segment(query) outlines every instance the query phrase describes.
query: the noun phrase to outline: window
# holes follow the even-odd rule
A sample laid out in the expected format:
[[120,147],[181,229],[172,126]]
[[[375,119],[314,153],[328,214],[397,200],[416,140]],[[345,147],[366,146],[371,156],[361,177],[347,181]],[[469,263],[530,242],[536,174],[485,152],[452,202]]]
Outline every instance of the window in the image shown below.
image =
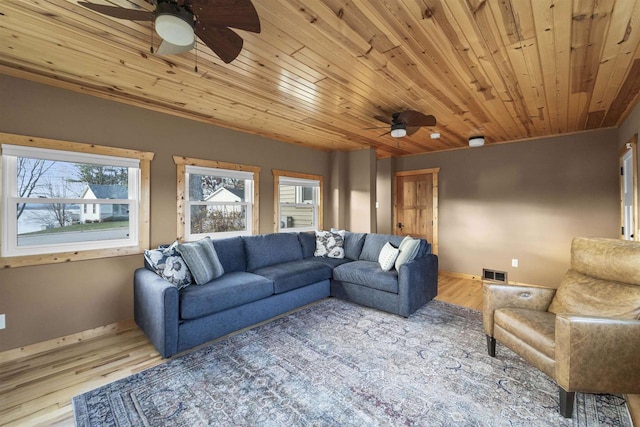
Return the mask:
[[323,177],[319,175],[302,174],[298,173],[274,170],[275,194],[275,232],[309,231],[322,228],[322,199]]
[[244,165],[178,157],[174,157],[178,170],[178,235],[180,240],[191,241],[205,237],[220,238],[242,235],[249,235],[259,232],[257,193],[260,168]]
[[142,182],[148,183],[148,169],[153,154],[122,149],[4,134],[0,134],[2,151],[2,230],[0,253],[5,266],[27,265],[139,253],[148,245],[148,188],[142,188]]

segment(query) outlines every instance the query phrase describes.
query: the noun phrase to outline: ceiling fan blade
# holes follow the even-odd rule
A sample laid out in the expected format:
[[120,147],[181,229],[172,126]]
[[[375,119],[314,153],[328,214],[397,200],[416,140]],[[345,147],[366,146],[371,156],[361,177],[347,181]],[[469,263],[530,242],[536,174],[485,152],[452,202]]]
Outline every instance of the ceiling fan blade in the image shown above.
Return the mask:
[[197,16],[197,20],[207,27],[213,26],[222,28],[229,27],[248,31],[256,33],[260,33],[261,29],[259,17],[255,8],[250,0],[185,0],[184,4]]
[[381,137],[382,137],[391,133],[391,130],[388,131],[378,136]]
[[133,9],[129,9],[111,6],[102,5],[79,1],[79,5],[99,13],[116,18],[138,21],[154,21],[155,17],[155,13],[151,11]]
[[373,117],[376,118],[374,119],[381,121],[381,122],[389,124],[389,125],[393,123],[392,122],[390,118],[385,116],[377,115]]
[[415,134],[419,129],[420,131],[420,126],[407,126],[406,131],[407,132],[406,135],[409,136]]
[[417,111],[411,110],[406,110],[398,115],[398,121],[404,123],[408,126],[414,127],[415,126],[436,126],[436,120],[434,116],[430,115],[425,115]]
[[156,51],[156,54],[161,55],[171,55],[178,54],[189,51],[193,49],[195,45],[195,41],[189,45],[183,46],[175,45],[170,43],[165,40],[163,40],[160,45]]
[[383,129],[387,129],[390,127],[388,126],[380,126],[378,127],[374,127],[364,128],[361,130],[368,130]]
[[232,62],[241,52],[243,45],[243,39],[233,31],[227,28],[209,27],[202,26],[200,22],[197,21],[195,31],[197,36],[214,52],[226,63]]

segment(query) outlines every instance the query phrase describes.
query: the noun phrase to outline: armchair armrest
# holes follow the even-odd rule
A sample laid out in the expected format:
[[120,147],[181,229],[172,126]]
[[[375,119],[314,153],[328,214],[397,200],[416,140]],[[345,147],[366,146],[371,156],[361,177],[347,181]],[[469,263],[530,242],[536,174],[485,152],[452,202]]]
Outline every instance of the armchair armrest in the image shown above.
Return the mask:
[[407,317],[432,299],[437,295],[438,287],[438,256],[430,253],[422,257],[417,258],[400,266],[398,273],[399,301],[398,314],[402,316]]
[[556,292],[556,288],[550,288],[530,286],[509,285],[486,283],[483,286],[483,324],[485,332],[488,336],[493,337],[494,321],[494,311],[501,308],[523,308],[540,311],[547,311]]
[[555,375],[557,383],[565,390],[598,393],[623,393],[636,394],[640,393],[640,320],[572,315],[559,313],[556,317],[556,345],[555,356],[556,362]]
[[179,304],[178,291],[176,287],[153,272],[143,268],[138,268],[134,274],[134,316],[136,324],[141,328],[160,353],[163,358],[169,357],[176,353],[178,348],[178,320]]

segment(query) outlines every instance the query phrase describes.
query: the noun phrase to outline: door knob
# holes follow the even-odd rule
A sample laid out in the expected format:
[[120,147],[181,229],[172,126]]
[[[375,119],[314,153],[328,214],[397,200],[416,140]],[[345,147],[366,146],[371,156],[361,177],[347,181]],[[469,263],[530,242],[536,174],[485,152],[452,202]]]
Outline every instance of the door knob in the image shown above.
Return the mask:
[[398,228],[401,229],[405,226],[403,224],[399,222],[397,225]]

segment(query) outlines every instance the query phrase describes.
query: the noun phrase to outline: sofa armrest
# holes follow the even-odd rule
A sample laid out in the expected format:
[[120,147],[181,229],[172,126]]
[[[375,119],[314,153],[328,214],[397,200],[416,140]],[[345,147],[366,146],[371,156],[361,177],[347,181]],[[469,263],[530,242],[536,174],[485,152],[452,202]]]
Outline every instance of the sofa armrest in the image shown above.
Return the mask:
[[547,311],[556,292],[556,288],[550,288],[530,286],[510,285],[488,283],[484,283],[483,288],[483,324],[486,335],[493,337],[494,317],[495,310],[502,308],[523,308],[540,311]]
[[640,393],[640,320],[583,316],[566,314],[557,314],[556,319],[556,363],[555,374],[557,383],[567,391],[578,391],[596,393],[621,393],[636,394]]
[[417,258],[400,266],[398,273],[399,301],[398,314],[407,317],[435,297],[438,291],[438,256],[430,253],[422,257]]
[[176,287],[153,272],[144,268],[138,268],[134,274],[134,316],[136,324],[142,329],[164,359],[176,353],[178,348],[178,318],[179,304],[178,291]]

